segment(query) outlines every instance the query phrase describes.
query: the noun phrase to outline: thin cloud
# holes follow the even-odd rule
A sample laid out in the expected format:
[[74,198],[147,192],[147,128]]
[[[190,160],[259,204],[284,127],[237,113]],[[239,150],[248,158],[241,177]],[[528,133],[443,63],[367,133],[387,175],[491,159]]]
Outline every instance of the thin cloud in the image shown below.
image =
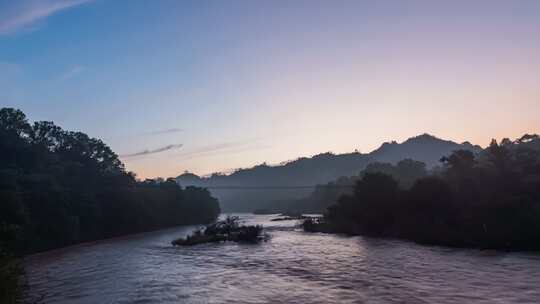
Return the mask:
[[180,144],[172,144],[163,147],[151,150],[147,149],[139,152],[128,154],[120,155],[120,157],[127,158],[141,156],[159,153],[180,148],[184,145]]
[[129,134],[117,135],[105,138],[112,140],[113,139],[124,139],[122,140],[137,138],[143,137],[160,136],[158,135],[172,134],[180,132],[184,132],[186,130],[179,128],[171,128],[167,129],[161,129],[150,131],[143,132],[139,132],[135,134]]
[[244,141],[230,142],[225,142],[217,144],[205,146],[182,153],[177,154],[184,157],[184,159],[188,159],[200,157],[217,154],[217,153],[224,154],[236,153],[241,152],[260,149],[269,147],[268,146],[257,143],[257,140],[248,140]]
[[146,133],[146,135],[156,135],[167,134],[181,132],[185,130],[178,128],[172,128],[170,129],[158,130]]
[[62,74],[59,78],[60,81],[66,81],[75,77],[79,75],[85,71],[85,67],[78,65],[72,67]]
[[0,35],[5,35],[14,33],[26,29],[33,26],[38,22],[44,20],[50,16],[60,11],[84,4],[94,0],[18,0],[5,5],[0,8]]
[[193,156],[210,153],[218,151],[220,151],[232,148],[239,146],[244,145],[244,143],[226,142],[227,143],[222,143],[218,144],[205,146],[185,153],[181,153],[178,155],[189,156]]

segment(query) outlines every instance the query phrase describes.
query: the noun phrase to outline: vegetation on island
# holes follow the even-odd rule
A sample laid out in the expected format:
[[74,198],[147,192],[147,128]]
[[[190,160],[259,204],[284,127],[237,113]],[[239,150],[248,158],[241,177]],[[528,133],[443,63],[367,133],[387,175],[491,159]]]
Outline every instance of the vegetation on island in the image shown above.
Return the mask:
[[[13,256],[60,247],[76,243],[157,229],[175,225],[207,223],[213,221],[220,212],[219,204],[207,190],[194,187],[181,188],[173,178],[159,183],[153,180],[137,181],[134,174],[126,171],[123,164],[115,153],[102,141],[80,132],[66,131],[49,121],[29,122],[22,111],[3,107],[0,111],[0,252],[3,261],[13,261],[5,257]],[[0,264],[1,271],[13,263]],[[10,278],[3,282],[12,282]]]
[[499,143],[493,140],[489,147],[476,154],[467,150],[458,150],[441,159],[442,169],[417,179],[410,187],[402,187],[392,174],[377,172],[366,173],[357,181],[351,194],[342,195],[335,204],[328,208],[322,219],[305,219],[303,226],[306,231],[329,232],[384,237],[402,238],[424,243],[462,247],[491,248],[514,250],[540,250],[540,138],[536,135],[526,135],[514,141],[506,139]]
[[270,221],[278,221],[297,220],[303,220],[308,218],[309,217],[304,215],[300,212],[294,211],[288,211],[278,215],[278,217],[276,218],[271,219]]
[[228,216],[227,218],[207,225],[203,228],[195,230],[193,233],[185,238],[179,238],[172,241],[172,245],[179,246],[189,246],[206,243],[222,242],[226,241],[255,243],[265,239],[263,233],[263,227],[260,225],[242,225],[238,216]]

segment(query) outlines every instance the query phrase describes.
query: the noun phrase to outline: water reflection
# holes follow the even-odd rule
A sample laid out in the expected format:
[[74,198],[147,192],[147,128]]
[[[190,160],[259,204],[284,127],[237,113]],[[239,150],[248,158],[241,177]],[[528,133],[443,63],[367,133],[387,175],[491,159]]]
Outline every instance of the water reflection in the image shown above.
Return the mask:
[[540,303],[540,257],[534,254],[489,252],[421,246],[407,242],[320,234],[306,234],[294,227],[295,221],[271,222],[272,215],[241,215],[249,223],[263,224],[272,237],[270,241],[257,245],[228,243],[202,245],[191,247],[171,247],[170,241],[191,231],[195,227],[183,227],[82,245],[32,256],[26,259],[29,288],[25,300],[30,303],[40,299],[43,303],[305,303]]

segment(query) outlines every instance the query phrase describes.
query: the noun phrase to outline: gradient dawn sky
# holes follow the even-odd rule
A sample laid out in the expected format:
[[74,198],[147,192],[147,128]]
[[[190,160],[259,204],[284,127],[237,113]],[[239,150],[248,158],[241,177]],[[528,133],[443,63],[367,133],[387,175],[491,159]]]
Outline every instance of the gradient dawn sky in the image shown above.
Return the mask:
[[339,153],[354,151],[369,152],[385,141],[403,139],[426,132],[443,138],[486,145],[491,138],[517,137],[527,132],[540,132],[540,1],[471,1],[381,1],[313,1],[244,1],[50,0],[28,1],[0,0],[0,105],[20,108],[33,120],[51,120],[66,129],[83,131],[91,136],[104,139],[138,177],[175,176],[187,169],[199,174],[254,165],[263,162],[273,163],[328,151]]

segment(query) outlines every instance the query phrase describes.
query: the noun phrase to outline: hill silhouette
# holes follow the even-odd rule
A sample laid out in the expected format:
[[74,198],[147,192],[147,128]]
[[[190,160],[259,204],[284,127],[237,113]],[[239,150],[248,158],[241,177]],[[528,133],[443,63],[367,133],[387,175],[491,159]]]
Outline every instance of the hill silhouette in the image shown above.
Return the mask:
[[440,158],[445,155],[447,155],[456,150],[464,149],[477,153],[483,149],[480,146],[474,145],[468,142],[461,143],[461,144],[448,140],[441,139],[426,133],[418,136],[412,137],[401,143],[398,143],[394,141],[384,143],[377,149],[368,154],[378,162],[394,164],[404,159],[411,159],[423,162],[429,168],[439,165]]
[[408,161],[398,163],[397,167],[392,165],[379,165],[376,171],[366,172],[354,179],[354,187],[347,193],[337,194],[322,190],[314,196],[322,199],[333,195],[333,202],[329,199],[323,218],[305,221],[304,228],[308,231],[367,235],[381,237],[403,238],[422,243],[461,247],[514,250],[539,250],[540,224],[540,136],[527,134],[513,141],[504,138],[499,144],[494,138],[488,147],[477,153],[466,150],[457,150],[441,159],[441,169],[430,174],[423,174],[421,164]]
[[329,152],[316,155],[312,157],[304,157],[276,166],[271,166],[264,163],[247,169],[239,169],[230,174],[215,173],[207,177],[200,177],[194,174],[186,172],[175,179],[181,186],[191,186],[215,188],[211,190],[212,194],[219,198],[221,206],[224,211],[250,212],[257,209],[267,209],[273,211],[283,211],[289,209],[293,201],[307,196],[314,190],[309,188],[279,189],[220,189],[214,189],[221,187],[278,187],[282,186],[299,187],[325,184],[338,178],[358,175],[370,163],[381,162],[395,164],[404,159],[410,159],[420,161],[426,164],[428,169],[434,167],[442,157],[460,149],[476,152],[481,150],[480,146],[475,146],[467,142],[461,144],[448,140],[444,140],[428,134],[424,134],[408,139],[400,144],[394,141],[384,143],[377,149],[369,153],[361,153],[357,152],[341,154],[334,154]]

